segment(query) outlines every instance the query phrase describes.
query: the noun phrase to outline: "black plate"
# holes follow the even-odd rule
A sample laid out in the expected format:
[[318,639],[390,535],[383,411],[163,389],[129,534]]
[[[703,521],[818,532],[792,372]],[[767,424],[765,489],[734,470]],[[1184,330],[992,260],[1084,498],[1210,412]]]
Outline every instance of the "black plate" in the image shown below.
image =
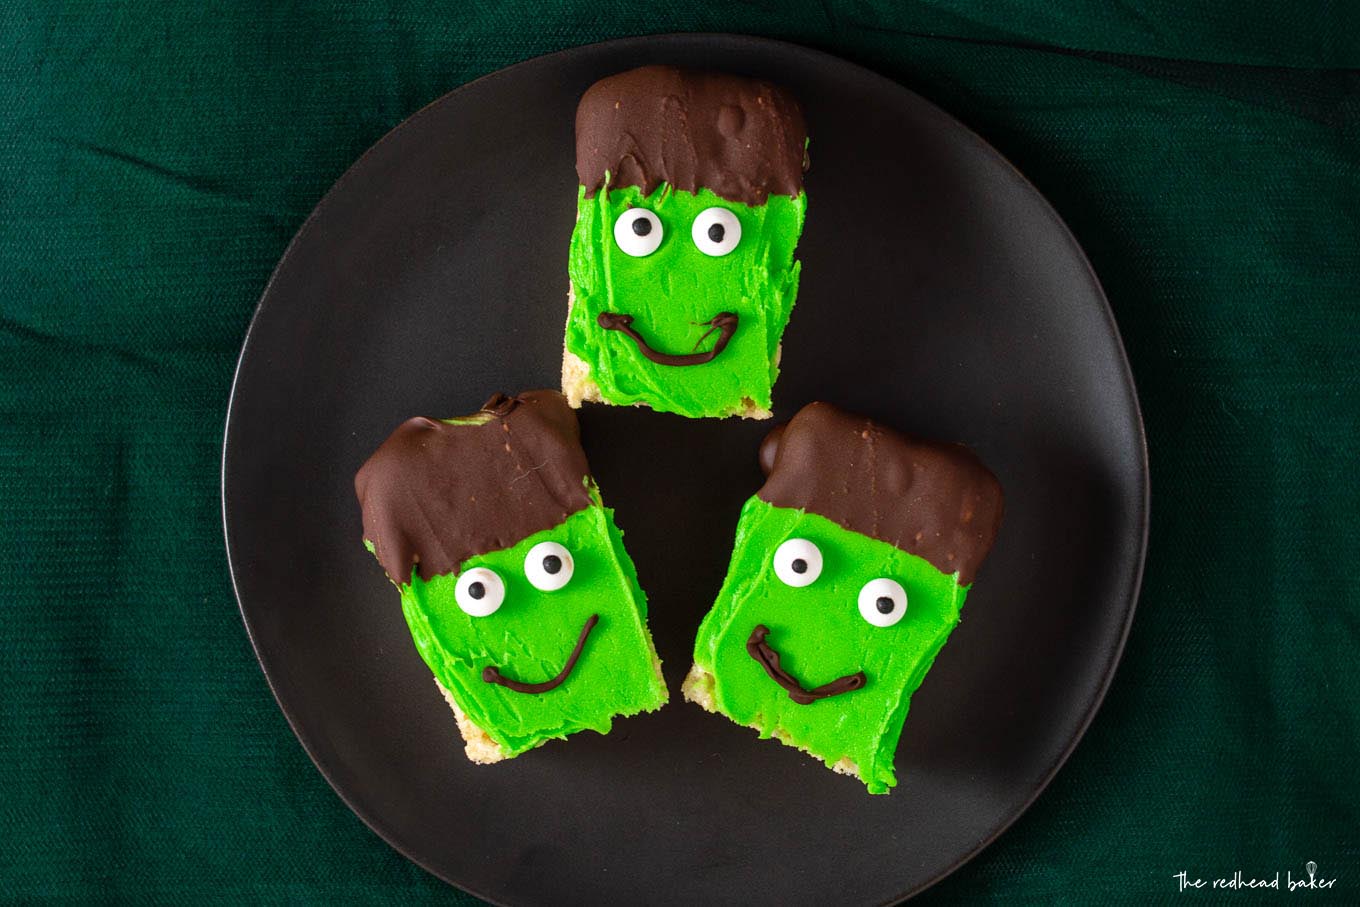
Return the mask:
[[[1087,261],[1056,213],[1008,163],[968,129],[910,91],[854,65],[798,46],[734,36],[663,36],[590,46],[532,60],[466,85],[412,116],[366,153],[327,194],[287,251],[261,301],[239,363],[224,444],[223,493],[228,550],[242,614],[270,685],[301,742],[345,802],[385,840],[431,872],[480,896],[505,903],[618,901],[695,904],[730,898],[776,903],[884,903],[923,889],[976,853],[1027,808],[1074,747],[1104,696],[1133,614],[1147,534],[1146,451],[1134,387],[1112,316]],[[598,77],[654,61],[762,75],[785,83],[804,101],[812,137],[802,284],[776,389],[777,418],[816,398],[832,401],[911,432],[969,443],[998,474],[1008,495],[1006,522],[952,639],[914,700],[897,758],[899,788],[880,798],[802,755],[679,699],[695,630],[723,578],[739,507],[761,482],[754,454],[769,423],[692,421],[650,411],[589,406],[581,414],[587,452],[607,502],[614,506],[651,603],[651,623],[673,699],[660,713],[619,721],[608,737],[585,733],[494,767],[469,765],[452,717],[410,640],[394,591],[362,546],[351,477],[363,460],[404,416],[469,413],[493,391],[556,386],[566,304],[566,252],[574,216],[573,111],[580,93]]]

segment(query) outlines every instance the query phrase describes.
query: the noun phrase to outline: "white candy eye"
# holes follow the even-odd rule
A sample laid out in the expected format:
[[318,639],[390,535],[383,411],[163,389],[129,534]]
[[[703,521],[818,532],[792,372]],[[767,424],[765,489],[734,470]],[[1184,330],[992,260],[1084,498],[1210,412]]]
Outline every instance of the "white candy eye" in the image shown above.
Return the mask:
[[663,237],[663,228],[660,220],[652,211],[642,208],[630,208],[617,218],[614,225],[614,236],[617,244],[622,251],[633,257],[644,257],[653,253],[659,246]]
[[468,614],[475,617],[485,617],[497,611],[503,602],[505,595],[504,583],[498,574],[488,568],[476,567],[468,570],[459,576],[455,588],[455,599],[459,607]]
[[563,546],[553,541],[544,541],[533,546],[525,557],[525,574],[531,584],[539,590],[549,592],[561,589],[570,581],[574,570],[574,564],[571,553]]
[[858,606],[862,617],[869,623],[878,627],[889,627],[899,622],[905,615],[907,608],[907,596],[903,587],[897,581],[887,578],[876,578],[865,584],[859,593]]
[[806,587],[816,580],[822,571],[823,559],[819,549],[813,542],[799,538],[793,538],[785,541],[776,549],[773,561],[776,574],[781,581],[790,586],[797,587]]
[[721,207],[711,207],[698,214],[692,224],[692,237],[695,244],[705,255],[716,257],[725,256],[735,249],[741,239],[741,222],[732,211]]

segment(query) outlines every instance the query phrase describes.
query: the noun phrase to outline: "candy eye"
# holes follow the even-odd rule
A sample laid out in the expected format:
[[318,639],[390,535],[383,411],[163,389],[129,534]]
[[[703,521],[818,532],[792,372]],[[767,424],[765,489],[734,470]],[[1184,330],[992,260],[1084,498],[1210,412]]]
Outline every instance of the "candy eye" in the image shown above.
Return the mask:
[[809,585],[816,580],[822,571],[823,559],[819,549],[813,542],[800,538],[793,538],[785,541],[776,549],[773,561],[776,574],[783,583],[795,587],[803,587]]
[[455,588],[455,599],[459,607],[468,614],[475,617],[484,617],[496,612],[504,601],[505,589],[502,579],[492,570],[482,567],[476,567],[466,571],[458,577]]
[[723,207],[713,207],[705,210],[695,217],[692,227],[692,237],[695,244],[705,255],[716,257],[725,256],[735,249],[741,239],[741,222],[733,212]]
[[544,541],[533,546],[525,557],[525,574],[531,584],[539,590],[551,592],[563,588],[570,580],[574,571],[574,563],[569,550],[556,542]]
[[899,622],[905,615],[907,608],[907,596],[903,587],[897,581],[887,578],[876,578],[865,584],[859,593],[858,606],[862,617],[869,623],[878,627],[889,627]]
[[653,253],[659,246],[663,237],[663,228],[660,220],[652,211],[642,208],[629,208],[617,218],[614,225],[614,236],[617,244],[622,251],[633,257],[644,257]]

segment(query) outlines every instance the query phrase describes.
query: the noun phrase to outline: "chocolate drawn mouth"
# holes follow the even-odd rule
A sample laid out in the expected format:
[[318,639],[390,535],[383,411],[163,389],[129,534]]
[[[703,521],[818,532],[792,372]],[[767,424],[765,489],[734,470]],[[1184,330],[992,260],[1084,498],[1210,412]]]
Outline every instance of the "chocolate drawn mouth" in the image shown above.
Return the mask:
[[866,685],[867,678],[863,671],[841,677],[828,683],[810,690],[803,687],[794,677],[781,667],[779,653],[765,641],[769,631],[765,625],[756,625],[746,643],[748,654],[760,664],[771,678],[789,693],[789,697],[798,704],[807,705],[817,700],[860,689]]
[[485,682],[498,684],[517,692],[535,694],[547,692],[561,685],[573,670],[583,650],[587,637],[598,622],[599,618],[596,614],[590,616],[584,624],[574,648],[562,670],[552,679],[537,683],[526,683],[503,676],[497,666],[487,666],[482,673],[482,678]]
[[631,314],[603,312],[597,316],[597,323],[605,330],[619,331],[632,339],[646,358],[661,365],[676,366],[698,365],[712,361],[723,351],[738,328],[739,319],[737,313],[723,312],[703,324],[709,326],[709,330],[704,333],[695,344],[695,349],[714,332],[718,331],[718,337],[711,350],[704,352],[692,352],[688,354],[668,354],[657,351],[631,326],[634,319]]

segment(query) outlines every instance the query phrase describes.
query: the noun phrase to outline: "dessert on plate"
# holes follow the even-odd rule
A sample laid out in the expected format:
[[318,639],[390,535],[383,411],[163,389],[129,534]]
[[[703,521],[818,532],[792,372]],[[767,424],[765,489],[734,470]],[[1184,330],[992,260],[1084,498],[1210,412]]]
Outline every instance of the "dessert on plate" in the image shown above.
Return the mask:
[[682,687],[686,699],[812,754],[837,772],[858,776],[871,793],[886,793],[896,782],[893,757],[912,696],[957,623],[966,594],[999,529],[1004,501],[996,477],[964,446],[914,439],[825,403],[812,403],[768,435],[759,452],[767,482],[743,506],[729,569],[716,601],[698,629],[693,666]]
[[769,417],[783,334],[797,294],[800,266],[794,257],[806,210],[807,132],[800,106],[788,92],[764,80],[663,66],[647,66],[608,77],[592,85],[580,100],[576,116],[578,211],[569,254],[570,290],[562,372],[563,390],[573,407],[585,400],[649,407],[690,417]]
[[607,733],[614,717],[658,709],[668,698],[646,621],[646,601],[610,509],[604,507],[581,448],[576,415],[559,392],[539,390],[512,397],[497,394],[471,416],[441,420],[418,417],[403,422],[358,471],[354,486],[362,509],[364,542],[399,591],[402,610],[417,648],[454,713],[471,761],[489,763],[511,758],[552,739],[587,729]]

